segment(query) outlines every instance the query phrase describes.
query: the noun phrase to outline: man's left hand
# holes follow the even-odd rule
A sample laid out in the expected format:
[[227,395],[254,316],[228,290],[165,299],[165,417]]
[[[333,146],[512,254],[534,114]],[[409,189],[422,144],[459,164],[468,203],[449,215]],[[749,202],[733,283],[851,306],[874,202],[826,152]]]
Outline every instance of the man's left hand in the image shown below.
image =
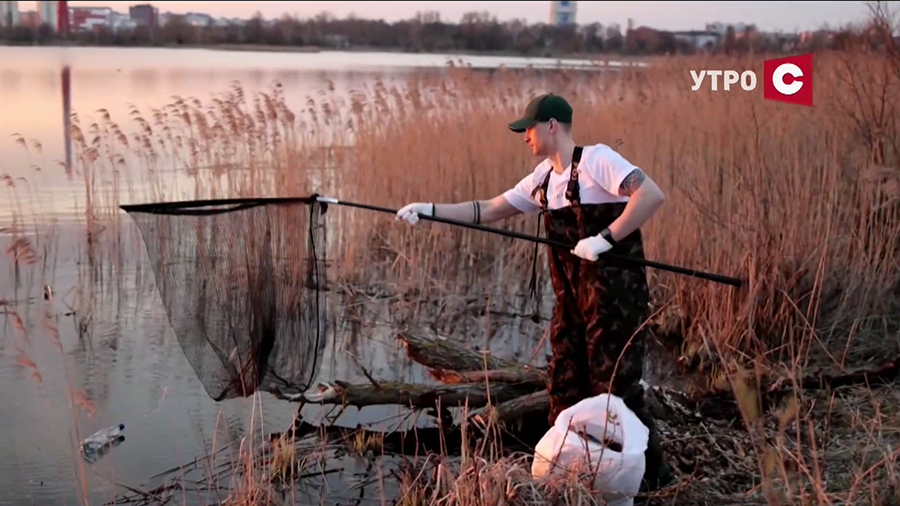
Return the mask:
[[592,261],[596,261],[600,255],[612,249],[612,245],[605,239],[598,235],[580,240],[572,251],[573,254],[586,260]]

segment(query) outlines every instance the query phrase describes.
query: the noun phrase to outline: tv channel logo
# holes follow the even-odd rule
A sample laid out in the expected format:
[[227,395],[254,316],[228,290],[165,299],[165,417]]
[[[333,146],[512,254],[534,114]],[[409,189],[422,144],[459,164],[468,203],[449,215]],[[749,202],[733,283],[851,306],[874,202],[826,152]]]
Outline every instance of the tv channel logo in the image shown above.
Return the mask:
[[[813,107],[813,53],[765,60],[763,75],[763,93],[764,99],[801,106]],[[705,83],[709,81],[709,89],[719,92],[719,78],[722,78],[722,91],[729,91],[738,84],[743,91],[752,91],[756,89],[758,80],[755,72],[751,70],[740,72],[735,70],[707,69],[705,70],[690,70],[693,81],[692,91],[697,91],[705,87]]]

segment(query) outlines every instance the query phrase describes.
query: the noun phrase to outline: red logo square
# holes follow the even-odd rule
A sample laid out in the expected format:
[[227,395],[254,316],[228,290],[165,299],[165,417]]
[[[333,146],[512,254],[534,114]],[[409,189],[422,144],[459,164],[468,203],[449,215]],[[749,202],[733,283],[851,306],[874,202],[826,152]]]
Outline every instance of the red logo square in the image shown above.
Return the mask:
[[813,106],[813,53],[774,59],[764,61],[764,99],[804,106]]

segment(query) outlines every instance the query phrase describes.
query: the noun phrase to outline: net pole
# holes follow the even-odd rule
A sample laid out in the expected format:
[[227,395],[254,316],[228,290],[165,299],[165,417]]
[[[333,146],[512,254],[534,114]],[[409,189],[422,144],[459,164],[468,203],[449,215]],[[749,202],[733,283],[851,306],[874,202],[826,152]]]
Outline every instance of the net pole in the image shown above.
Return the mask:
[[[639,259],[611,253],[604,253],[604,257],[622,261],[640,264],[645,266],[690,276],[738,287],[743,285],[742,279],[680,267],[644,259]],[[539,237],[519,233],[446,218],[423,215],[419,215],[421,219],[468,228],[513,238],[525,240],[571,251],[575,246]],[[363,209],[390,214],[396,214],[398,210],[367,204],[343,201],[325,197],[315,197],[321,203],[338,205]]]
[[[389,214],[396,214],[398,210],[369,204],[344,201],[314,194],[307,197],[253,198],[184,201],[152,204],[122,205],[121,208],[127,212],[141,212],[159,214],[192,214],[196,215],[215,214],[244,210],[261,205],[302,203],[309,204],[316,202],[327,205],[329,204],[362,209]],[[606,252],[603,257],[715,282],[740,288],[745,281],[739,278],[671,265],[645,259],[640,259]],[[547,245],[552,247],[572,250],[575,246],[548,239],[446,218],[421,215],[421,219],[477,230],[498,235]],[[231,206],[227,209],[209,210],[198,209],[212,206]]]

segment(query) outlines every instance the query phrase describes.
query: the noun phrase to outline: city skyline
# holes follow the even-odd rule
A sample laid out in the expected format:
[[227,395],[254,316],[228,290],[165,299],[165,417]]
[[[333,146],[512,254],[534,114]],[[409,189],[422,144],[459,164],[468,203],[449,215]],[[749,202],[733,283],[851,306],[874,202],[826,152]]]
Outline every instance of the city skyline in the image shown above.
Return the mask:
[[[761,31],[783,31],[788,32],[814,30],[827,24],[831,28],[866,21],[869,12],[865,2],[665,2],[578,2],[577,24],[597,22],[606,25],[616,23],[625,27],[629,18],[633,18],[635,26],[645,26],[665,30],[686,30],[703,29],[706,23],[719,22],[730,24],[744,23],[755,24]],[[445,22],[458,23],[464,13],[472,11],[488,11],[502,21],[523,17],[528,23],[548,22],[550,12],[550,1],[530,2],[381,2],[377,4],[366,2],[232,2],[220,3],[183,1],[150,2],[162,13],[168,11],[175,13],[200,12],[219,17],[235,17],[248,18],[258,11],[265,17],[272,18],[287,14],[308,18],[326,10],[339,18],[353,13],[360,18],[381,19],[390,22],[411,18],[419,11],[437,10]],[[70,7],[108,7],[127,13],[129,6],[147,2],[114,2],[70,1]],[[37,1],[19,1],[19,11],[36,10]],[[891,1],[891,6],[900,11],[900,1]]]

